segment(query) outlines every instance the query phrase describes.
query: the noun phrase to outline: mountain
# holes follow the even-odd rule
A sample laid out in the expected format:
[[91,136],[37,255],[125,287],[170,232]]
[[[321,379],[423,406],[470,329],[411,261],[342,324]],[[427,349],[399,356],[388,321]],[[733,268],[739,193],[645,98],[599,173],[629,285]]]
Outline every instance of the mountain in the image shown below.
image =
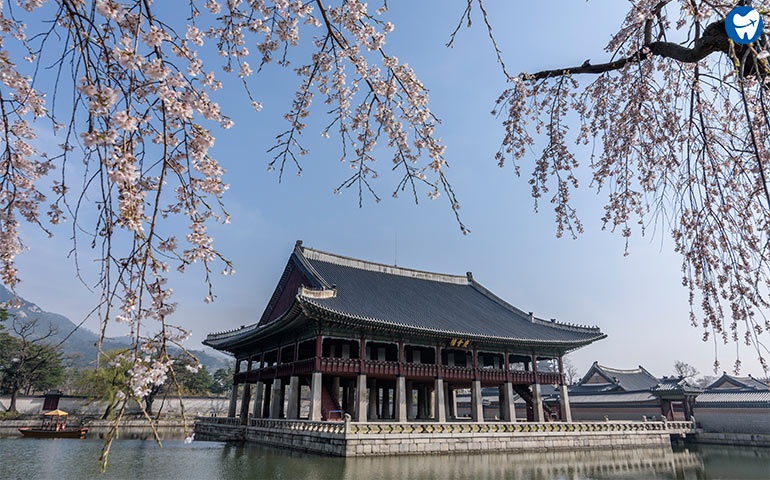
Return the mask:
[[[39,334],[44,334],[48,332],[49,327],[54,331],[53,335],[47,339],[48,343],[57,344],[70,335],[64,342],[61,347],[63,354],[72,361],[73,365],[77,367],[89,367],[96,358],[99,335],[83,327],[77,328],[76,324],[61,314],[44,311],[37,305],[18,296],[21,305],[17,308],[6,308],[7,312],[23,322],[32,318],[38,321],[34,331]],[[227,367],[230,361],[229,357],[216,353],[211,354],[202,350],[190,350],[207,369],[212,373],[218,369]],[[105,338],[102,345],[103,351],[125,348],[131,344],[131,339],[126,336],[116,338]],[[13,300],[15,296],[6,288],[0,285],[0,302],[5,303]],[[11,317],[5,322],[6,332],[13,334],[11,326]],[[174,348],[172,354],[178,353],[178,349]]]

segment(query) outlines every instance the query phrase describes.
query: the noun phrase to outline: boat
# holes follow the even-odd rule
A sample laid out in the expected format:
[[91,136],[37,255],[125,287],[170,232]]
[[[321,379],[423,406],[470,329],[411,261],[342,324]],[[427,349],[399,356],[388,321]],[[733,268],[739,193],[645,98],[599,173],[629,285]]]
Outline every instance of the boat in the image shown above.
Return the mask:
[[84,427],[74,428],[67,428],[66,425],[68,417],[68,413],[58,409],[44,413],[41,427],[27,427],[18,429],[24,437],[37,438],[72,438],[81,439],[85,438],[88,429]]

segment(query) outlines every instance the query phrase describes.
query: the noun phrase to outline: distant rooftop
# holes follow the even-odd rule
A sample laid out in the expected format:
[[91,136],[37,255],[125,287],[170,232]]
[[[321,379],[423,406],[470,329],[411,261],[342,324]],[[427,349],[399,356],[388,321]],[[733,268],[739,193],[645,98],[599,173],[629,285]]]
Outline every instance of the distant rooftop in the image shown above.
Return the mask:
[[593,393],[615,391],[635,392],[638,391],[647,391],[659,384],[659,379],[653,375],[641,366],[634,369],[621,369],[599,365],[598,362],[594,362],[591,367],[581,380],[574,386],[570,390],[571,393]]

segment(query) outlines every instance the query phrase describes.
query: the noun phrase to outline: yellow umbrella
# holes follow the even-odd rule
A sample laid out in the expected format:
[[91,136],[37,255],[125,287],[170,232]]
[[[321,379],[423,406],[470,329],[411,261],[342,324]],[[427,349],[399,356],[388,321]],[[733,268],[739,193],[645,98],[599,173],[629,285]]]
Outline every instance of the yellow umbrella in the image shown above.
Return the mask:
[[43,415],[50,416],[66,416],[69,414],[68,413],[58,409],[46,413]]

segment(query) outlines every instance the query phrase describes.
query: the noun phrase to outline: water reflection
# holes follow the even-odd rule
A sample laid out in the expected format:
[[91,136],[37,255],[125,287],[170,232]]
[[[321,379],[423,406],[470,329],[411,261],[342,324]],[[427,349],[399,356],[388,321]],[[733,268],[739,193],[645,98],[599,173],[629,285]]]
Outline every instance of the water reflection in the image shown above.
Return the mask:
[[684,447],[653,449],[524,453],[503,453],[405,456],[399,457],[331,458],[251,445],[199,442],[166,441],[162,450],[150,441],[122,440],[114,443],[107,473],[99,477],[97,461],[102,442],[91,440],[80,441],[33,439],[0,439],[0,478],[116,478],[149,479],[266,478],[311,480],[334,479],[362,480],[451,479],[526,479],[545,480],[630,479],[715,479],[719,478],[770,479],[770,450],[714,446]]
[[688,451],[675,452],[670,449],[659,449],[509,453],[403,457],[396,463],[389,458],[379,457],[348,459],[345,463],[343,478],[350,479],[371,477],[371,472],[376,472],[375,478],[418,478],[435,479],[473,478],[508,479],[513,478],[545,480],[554,479],[615,478],[660,478],[693,479],[702,477],[703,463],[697,455]]

